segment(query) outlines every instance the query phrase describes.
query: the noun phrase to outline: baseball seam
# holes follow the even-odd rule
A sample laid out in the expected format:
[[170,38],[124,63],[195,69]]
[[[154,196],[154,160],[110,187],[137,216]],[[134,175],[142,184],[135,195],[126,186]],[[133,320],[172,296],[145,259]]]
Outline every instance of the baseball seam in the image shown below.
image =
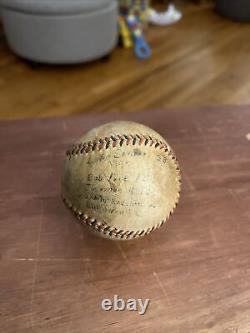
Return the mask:
[[175,166],[178,176],[179,188],[175,204],[166,219],[161,221],[161,222],[150,228],[135,231],[118,229],[114,227],[109,226],[104,222],[97,221],[96,219],[90,217],[77,209],[73,204],[63,197],[63,200],[66,205],[81,222],[89,227],[94,231],[102,233],[107,237],[121,239],[133,239],[143,235],[147,235],[164,224],[169,218],[175,209],[178,203],[181,187],[181,178],[179,164],[174,154],[169,146],[164,142],[150,136],[136,134],[124,135],[113,135],[112,136],[93,140],[85,143],[73,144],[70,149],[67,150],[66,155],[69,159],[79,156],[86,155],[91,152],[97,152],[103,149],[114,148],[120,146],[127,145],[143,145],[155,148],[156,149],[163,150],[172,160]]

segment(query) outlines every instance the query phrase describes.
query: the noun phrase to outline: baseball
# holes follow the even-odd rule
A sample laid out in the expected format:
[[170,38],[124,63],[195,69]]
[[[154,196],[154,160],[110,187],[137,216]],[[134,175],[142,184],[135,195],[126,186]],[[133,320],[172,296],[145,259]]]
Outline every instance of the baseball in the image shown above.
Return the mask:
[[155,131],[141,124],[124,121],[118,121],[105,124],[91,130],[81,138],[67,152],[63,166],[62,183],[62,196],[65,203],[79,220],[91,230],[101,236],[113,239],[122,240],[133,239],[150,233],[164,224],[173,212],[179,200],[181,182],[180,169],[174,153],[168,143]]

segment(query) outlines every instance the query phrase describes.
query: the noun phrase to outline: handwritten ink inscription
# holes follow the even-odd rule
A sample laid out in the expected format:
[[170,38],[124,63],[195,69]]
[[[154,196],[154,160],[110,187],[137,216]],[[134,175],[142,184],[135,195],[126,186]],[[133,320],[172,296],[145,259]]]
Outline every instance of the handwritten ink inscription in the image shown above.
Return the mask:
[[152,168],[166,167],[167,161],[167,157],[163,154],[159,153],[149,155],[146,148],[142,149],[132,147],[132,149],[127,147],[127,149],[113,149],[107,152],[89,155],[87,162],[87,169],[88,171],[82,184],[84,188],[82,198],[85,202],[86,207],[92,210],[104,212],[110,215],[127,215],[131,213],[135,215],[140,214],[140,210],[157,209],[158,205],[157,201],[153,200],[157,191],[155,189],[155,172],[158,172]]

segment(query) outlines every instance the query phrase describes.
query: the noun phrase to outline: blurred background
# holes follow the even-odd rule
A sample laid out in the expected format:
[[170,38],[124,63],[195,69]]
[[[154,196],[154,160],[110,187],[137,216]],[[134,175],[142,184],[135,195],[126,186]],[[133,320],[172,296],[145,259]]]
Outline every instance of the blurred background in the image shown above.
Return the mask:
[[[172,108],[230,104],[250,104],[250,64],[249,60],[250,46],[249,38],[250,26],[247,21],[250,17],[250,2],[243,0],[217,0],[195,1],[183,0],[173,2],[175,13],[169,16],[170,22],[158,25],[156,20],[162,17],[168,9],[169,1],[154,0],[147,4],[151,9],[151,23],[145,22],[139,26],[143,29],[144,39],[152,52],[148,58],[143,60],[137,57],[132,47],[124,47],[124,36],[119,38],[119,45],[113,44],[108,53],[71,64],[58,64],[54,61],[50,64],[44,61],[29,59],[29,53],[22,55],[20,49],[27,47],[25,43],[38,43],[35,32],[28,20],[21,22],[19,17],[12,16],[18,1],[9,0],[2,2],[0,36],[0,119],[32,117],[57,116],[88,112],[133,111],[149,109]],[[83,37],[82,51],[103,42],[105,37],[100,36],[100,40],[95,37],[87,47]],[[32,10],[21,8],[29,17],[34,14],[39,16],[44,9]],[[93,26],[85,29],[85,37],[91,39]],[[132,30],[131,39],[134,44],[134,36]],[[44,53],[41,46],[39,54]],[[27,24],[22,31],[22,24]],[[46,38],[51,35],[47,31]],[[55,45],[52,39],[50,42]]]

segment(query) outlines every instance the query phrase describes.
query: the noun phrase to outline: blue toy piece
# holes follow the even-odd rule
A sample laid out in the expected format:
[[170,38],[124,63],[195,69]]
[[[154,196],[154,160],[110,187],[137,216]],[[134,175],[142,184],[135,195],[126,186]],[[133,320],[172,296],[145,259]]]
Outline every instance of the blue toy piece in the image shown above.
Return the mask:
[[127,18],[127,23],[131,31],[134,41],[135,44],[134,51],[136,55],[139,59],[148,59],[151,55],[151,49],[146,41],[144,37],[141,29],[139,26],[139,22],[135,15],[129,15]]
[[133,37],[134,37],[135,47],[134,46],[134,51],[136,55],[139,59],[148,59],[151,55],[151,49],[148,44],[145,40],[143,34],[137,34],[135,33]]

